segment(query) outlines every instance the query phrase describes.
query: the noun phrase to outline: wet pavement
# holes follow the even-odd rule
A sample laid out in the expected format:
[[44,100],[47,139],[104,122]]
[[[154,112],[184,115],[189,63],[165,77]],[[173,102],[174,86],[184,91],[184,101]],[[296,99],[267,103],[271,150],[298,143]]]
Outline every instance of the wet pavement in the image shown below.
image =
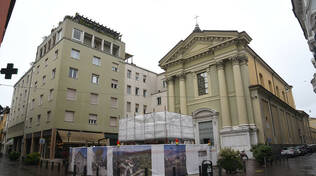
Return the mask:
[[48,169],[44,168],[46,167],[45,163],[41,169],[38,165],[35,166],[25,165],[18,161],[10,161],[7,157],[3,156],[1,157],[0,158],[0,176],[64,176],[63,168],[59,169],[61,170],[59,172],[56,165],[53,169],[52,171],[51,169],[51,165],[48,166]]
[[[267,165],[267,167],[261,166],[258,165],[255,160],[248,160],[247,163],[247,169],[246,173],[239,173],[234,175],[243,176],[296,176],[316,176],[316,153],[312,153],[314,154],[308,154],[304,156],[300,156],[286,160],[275,162],[271,165]],[[222,176],[226,176],[227,175],[223,172]],[[214,174],[218,176],[218,173]]]
[[[244,175],[249,176],[316,176],[316,153],[313,154],[291,158],[287,160],[284,160],[280,162],[274,162],[272,166],[270,164],[266,167],[260,166],[253,160],[247,160],[247,170],[246,174],[242,173],[234,174],[238,176]],[[0,176],[64,176],[63,168],[60,168],[59,172],[56,165],[52,170],[49,164],[47,169],[45,162],[42,167],[36,166],[31,166],[25,165],[18,161],[11,161],[6,157],[2,156],[0,159]],[[218,175],[218,171],[216,169],[214,176]],[[223,170],[222,176],[226,175]]]

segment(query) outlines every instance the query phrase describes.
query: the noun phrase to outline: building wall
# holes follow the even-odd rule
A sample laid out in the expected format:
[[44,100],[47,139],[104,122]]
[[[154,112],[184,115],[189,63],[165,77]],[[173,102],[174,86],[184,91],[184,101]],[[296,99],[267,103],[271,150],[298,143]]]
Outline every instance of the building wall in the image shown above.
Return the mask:
[[[123,115],[124,109],[124,84],[125,66],[123,59],[125,56],[125,44],[119,39],[115,39],[102,33],[97,32],[70,19],[65,17],[64,21],[59,23],[58,27],[54,28],[38,47],[35,61],[28,72],[16,83],[12,101],[12,109],[9,121],[8,138],[26,135],[26,140],[29,145],[33,143],[32,134],[51,136],[56,133],[56,129],[63,129],[110,133],[117,133],[118,119]],[[74,40],[72,37],[73,28],[81,30],[90,34],[103,40],[111,43],[119,46],[119,54],[115,56],[102,50],[100,50],[85,45],[80,41]],[[70,100],[66,99],[67,91],[68,88],[76,89],[76,96],[75,100]],[[65,111],[74,111],[74,122],[65,122]],[[69,68],[71,67],[78,69],[77,79],[69,78]],[[71,57],[71,49],[80,50],[80,59],[75,59]],[[97,120],[96,124],[89,124],[89,114],[97,114]],[[99,75],[99,84],[92,84],[91,79],[92,73]],[[91,92],[98,95],[97,104],[91,104]],[[93,56],[101,58],[101,65],[94,65],[92,61]],[[55,139],[48,138],[47,144],[54,148]],[[117,88],[111,88],[112,79],[118,80],[118,84]],[[113,106],[111,101],[111,97],[117,98],[117,105]],[[114,65],[118,67],[118,71],[113,71],[112,66]],[[116,118],[116,123],[110,122],[110,118]],[[52,76],[52,69],[55,69],[55,77]],[[26,150],[33,151],[34,145],[33,146]],[[49,98],[51,89],[53,95]],[[48,112],[50,112],[50,119],[48,119]],[[40,98],[42,94],[42,99],[40,104]],[[40,119],[38,122],[38,115],[40,115]],[[52,157],[55,153],[51,153]]]
[[[146,106],[146,113],[165,111],[167,109],[166,82],[163,88],[164,82],[163,84],[164,78],[164,74],[159,75],[155,73],[145,69],[129,63],[124,63],[126,64],[125,77],[125,85],[124,89],[125,93],[124,97],[125,101],[124,104],[125,108],[124,117],[131,117],[131,116],[144,113],[144,106]],[[129,95],[126,87],[131,86],[131,91]],[[136,103],[139,107],[137,114],[135,111]],[[139,88],[139,95],[136,95],[136,88]],[[157,103],[158,96],[161,99],[160,104]],[[130,104],[130,112],[127,106],[128,101]],[[136,73],[138,73],[139,77],[136,81]],[[128,75],[128,70],[131,74],[129,79]],[[146,90],[146,96],[144,96],[144,90]],[[144,82],[143,80],[145,75],[146,81]]]
[[[15,0],[2,0],[1,2],[0,0],[0,5],[1,9],[0,14],[0,46],[1,44],[2,43],[5,32],[7,26],[7,21],[9,21],[15,2]],[[11,7],[12,9],[10,9]]]

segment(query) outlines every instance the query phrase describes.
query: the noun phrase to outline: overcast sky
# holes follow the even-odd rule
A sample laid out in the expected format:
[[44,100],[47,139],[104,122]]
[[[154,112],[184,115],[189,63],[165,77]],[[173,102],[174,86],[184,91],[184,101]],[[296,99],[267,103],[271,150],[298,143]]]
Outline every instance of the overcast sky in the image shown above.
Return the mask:
[[63,20],[65,15],[73,15],[77,12],[111,28],[123,34],[122,40],[126,43],[126,51],[134,55],[134,61],[137,65],[159,73],[163,71],[158,67],[158,61],[180,40],[185,38],[193,31],[195,23],[194,16],[199,15],[198,21],[202,30],[231,30],[246,31],[253,39],[250,45],[287,83],[293,86],[293,92],[297,109],[301,109],[316,118],[316,95],[312,90],[311,80],[315,70],[310,61],[312,56],[299,24],[292,11],[292,5],[290,0],[267,0],[263,1],[255,0],[196,0],[192,1],[180,0],[161,0],[157,1],[149,0],[142,0],[126,1],[118,0],[112,1],[88,0],[17,0],[2,44],[0,48],[0,68],[6,67],[6,63],[12,62],[19,70],[18,75],[14,75],[12,80],[4,80],[4,76],[0,75],[0,105],[11,105],[11,99],[14,87],[2,85],[14,85],[19,78],[29,69],[31,62],[35,60],[36,48],[41,42],[43,37],[50,34],[50,30]]

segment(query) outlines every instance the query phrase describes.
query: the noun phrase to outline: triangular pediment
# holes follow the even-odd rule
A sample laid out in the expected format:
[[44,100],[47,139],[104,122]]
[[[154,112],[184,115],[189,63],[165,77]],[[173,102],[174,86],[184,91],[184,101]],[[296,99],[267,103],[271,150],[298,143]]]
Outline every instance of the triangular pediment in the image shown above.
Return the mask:
[[[162,67],[170,63],[175,62],[179,60],[184,59],[206,52],[212,48],[227,42],[231,41],[240,37],[240,34],[244,34],[236,31],[203,31],[201,32],[194,32],[189,35],[184,41],[181,41],[173,48],[159,61],[159,65]],[[249,36],[247,35],[249,38],[251,40]]]

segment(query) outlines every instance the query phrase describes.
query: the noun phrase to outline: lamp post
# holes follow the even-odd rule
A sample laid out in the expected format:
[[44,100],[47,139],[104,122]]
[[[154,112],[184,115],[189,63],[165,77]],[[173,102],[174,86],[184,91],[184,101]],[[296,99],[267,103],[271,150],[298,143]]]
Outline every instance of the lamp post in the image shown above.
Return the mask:
[[68,143],[69,143],[69,139],[71,135],[71,132],[69,130],[67,134],[68,139]]

